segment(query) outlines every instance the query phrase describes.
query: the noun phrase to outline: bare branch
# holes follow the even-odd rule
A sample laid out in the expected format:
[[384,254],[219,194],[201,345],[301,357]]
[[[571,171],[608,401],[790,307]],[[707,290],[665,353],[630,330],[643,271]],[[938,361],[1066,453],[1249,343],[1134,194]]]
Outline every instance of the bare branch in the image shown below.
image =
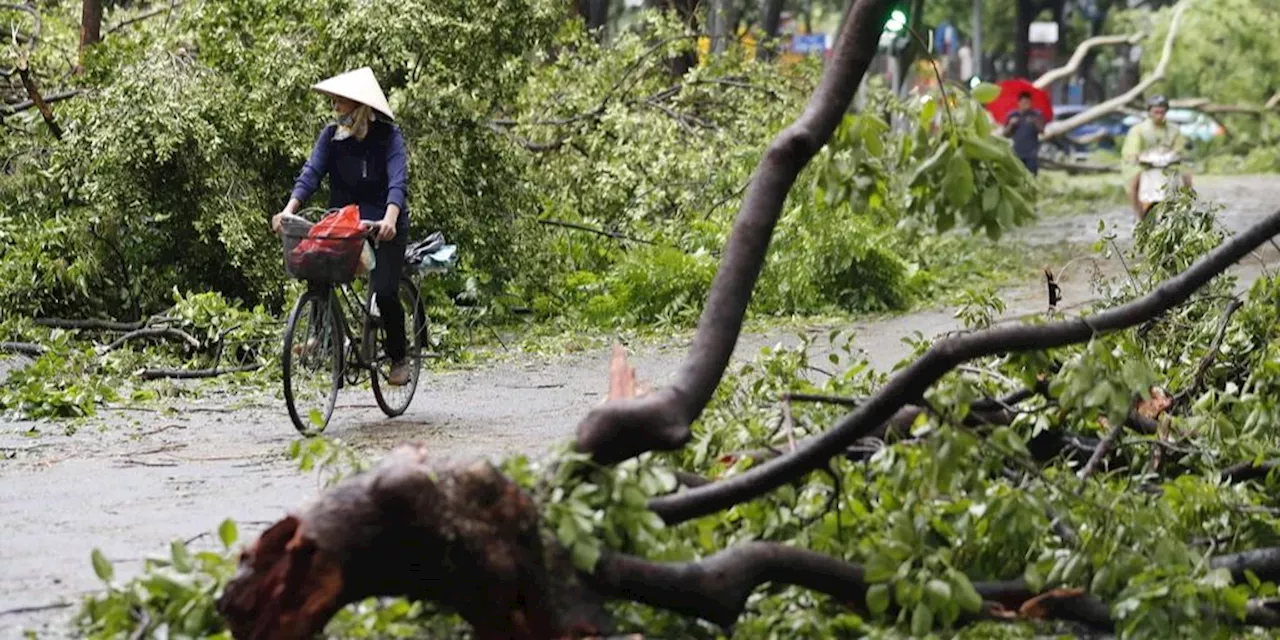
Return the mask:
[[144,327],[147,323],[141,322],[121,322],[109,320],[87,319],[39,318],[34,320],[34,325],[53,328],[81,330],[82,329],[116,331],[133,331]]
[[1266,477],[1273,470],[1280,467],[1280,460],[1270,460],[1257,463],[1250,461],[1243,462],[1223,470],[1222,475],[1223,481],[1229,483],[1242,482]]
[[597,228],[582,224],[551,219],[538,219],[537,222],[543,225],[554,226],[592,233],[598,235],[615,239],[629,241],[649,245],[657,246],[658,243],[641,238],[637,238],[616,232]]
[[1133,45],[1145,38],[1147,34],[1139,33],[1123,35],[1107,35],[1097,36],[1087,39],[1080,44],[1066,64],[1060,67],[1048,71],[1033,82],[1033,86],[1044,89],[1056,82],[1073,74],[1078,70],[1091,49],[1102,46],[1112,46],[1126,44]]
[[1183,273],[1166,281],[1145,296],[1092,316],[1041,325],[1010,326],[983,330],[938,341],[913,364],[899,371],[878,393],[830,429],[802,444],[795,453],[780,457],[731,478],[701,488],[653,499],[649,506],[670,524],[713,513],[756,497],[817,468],[880,425],[925,391],[955,366],[972,359],[1006,353],[1054,348],[1084,342],[1097,335],[1137,326],[1185,302],[1194,292],[1280,231],[1280,210],[1206,254]]
[[124,20],[117,24],[108,28],[103,35],[109,35],[126,27],[139,22],[158,16],[167,14],[176,9],[181,7],[182,3],[176,2],[171,4],[158,7]]
[[1113,426],[1095,449],[1092,455],[1080,473],[1080,478],[1083,480],[1088,478],[1094,473],[1116,441],[1124,427],[1124,423],[1120,422]]
[[56,139],[61,139],[62,135],[61,129],[54,119],[51,109],[40,94],[38,86],[29,69],[27,56],[25,52],[19,59],[17,65],[17,71],[30,100],[39,111],[50,131]]
[[261,369],[262,364],[254,364],[228,368],[188,369],[160,368],[150,368],[142,370],[139,374],[141,378],[148,380],[159,379],[200,379],[216,377],[229,374],[251,372]]
[[105,347],[105,351],[113,351],[122,347],[128,342],[133,340],[151,338],[168,338],[181,340],[197,350],[201,346],[199,340],[182,330],[170,327],[152,327],[135,330],[127,333]]
[[47,352],[47,348],[41,345],[32,343],[10,342],[0,342],[0,351],[25,355],[30,357],[37,358]]
[[787,195],[800,171],[827,141],[843,117],[862,78],[876,52],[878,38],[889,4],[888,0],[858,0],[850,4],[833,57],[803,115],[777,136],[763,155],[748,188],[715,277],[689,353],[672,384],[642,398],[611,401],[591,411],[578,426],[577,449],[590,453],[598,463],[614,463],[650,450],[672,450],[683,446],[690,436],[689,427],[710,400],[731,357],[773,231]]
[[1190,3],[1185,1],[1179,3],[1174,10],[1170,25],[1157,66],[1152,72],[1127,92],[1099,104],[1063,121],[1050,122],[1042,135],[1042,139],[1048,140],[1064,134],[1078,127],[1096,120],[1120,109],[1138,97],[1155,83],[1164,79],[1176,37],[1180,29],[1182,16]]
[[1243,304],[1240,299],[1232,297],[1222,315],[1217,329],[1208,349],[1195,370],[1191,383],[1175,397],[1175,404],[1181,403],[1198,390],[1203,383],[1204,375],[1217,357],[1221,344],[1233,315]]
[[[38,106],[35,101],[28,99],[28,100],[10,105],[0,105],[0,116],[7,116],[22,112]],[[47,96],[43,96],[43,102],[47,105],[81,95],[84,91],[79,89],[75,89],[52,94]]]

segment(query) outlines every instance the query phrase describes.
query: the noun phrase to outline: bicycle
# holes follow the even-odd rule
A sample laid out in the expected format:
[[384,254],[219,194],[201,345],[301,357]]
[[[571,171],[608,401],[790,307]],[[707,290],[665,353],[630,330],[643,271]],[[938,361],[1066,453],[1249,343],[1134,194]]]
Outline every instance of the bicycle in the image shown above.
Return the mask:
[[[428,321],[419,293],[419,280],[422,270],[406,264],[397,289],[405,316],[406,352],[410,367],[410,379],[403,385],[389,384],[391,360],[382,347],[387,334],[367,274],[360,274],[361,256],[376,230],[365,227],[359,235],[345,236],[308,235],[313,223],[301,216],[284,217],[281,232],[286,270],[291,277],[307,282],[307,289],[295,302],[284,332],[282,357],[284,397],[293,424],[302,436],[313,436],[325,430],[332,416],[341,388],[361,385],[367,372],[378,407],[390,418],[404,414],[416,393],[423,358],[436,355],[422,351],[427,339]],[[311,254],[308,261],[301,261],[295,250],[304,239],[328,244],[327,251]],[[422,242],[405,245],[421,250]],[[358,335],[351,327],[360,324]],[[305,405],[314,399],[319,406]],[[444,242],[437,232],[432,238]]]

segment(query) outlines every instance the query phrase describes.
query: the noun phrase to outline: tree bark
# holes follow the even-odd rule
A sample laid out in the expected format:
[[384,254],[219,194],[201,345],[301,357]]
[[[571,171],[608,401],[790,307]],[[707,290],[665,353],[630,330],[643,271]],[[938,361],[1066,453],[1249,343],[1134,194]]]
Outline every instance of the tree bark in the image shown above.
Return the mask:
[[473,626],[477,640],[541,640],[606,632],[611,625],[601,599],[583,586],[558,545],[544,545],[538,525],[538,511],[530,497],[486,462],[445,469],[428,468],[424,444],[400,445],[373,470],[353,477],[332,489],[300,515],[287,517],[270,528],[241,556],[239,573],[226,587],[216,606],[237,640],[291,640],[313,637],[342,606],[373,596],[393,595],[438,602],[454,609]]
[[103,14],[102,0],[82,0],[82,11],[80,37],[80,68],[84,66],[84,57],[87,49],[101,41],[101,30]]
[[27,59],[28,53],[24,52],[20,55],[16,69],[21,81],[30,101],[39,112],[53,136],[57,139],[62,139],[62,131],[55,119],[51,109],[40,93],[35,77],[30,72]]
[[1169,31],[1163,44],[1160,59],[1152,73],[1144,78],[1133,88],[1121,95],[1117,96],[1064,121],[1051,122],[1046,127],[1041,139],[1046,140],[1060,136],[1078,127],[1100,118],[1121,108],[1138,97],[1148,88],[1164,78],[1176,38],[1180,28],[1181,20],[1188,3],[1182,2],[1175,8],[1171,20]]
[[774,52],[772,48],[776,43],[779,33],[783,0],[761,0],[760,7],[761,30],[763,36],[757,49],[757,58],[761,60],[768,60],[774,58]]
[[1087,318],[1045,324],[994,328],[937,341],[923,356],[891,378],[878,393],[831,428],[789,453],[728,479],[688,491],[651,500],[650,507],[670,525],[713,513],[766,493],[816,469],[880,425],[923,393],[946,373],[963,362],[984,356],[1051,348],[1083,342],[1099,335],[1138,325],[1186,301],[1190,295],[1280,231],[1280,210],[1216,248],[1178,276],[1166,281],[1148,295]]
[[1070,76],[1078,71],[1082,71],[1086,60],[1095,53],[1095,47],[1120,45],[1125,44],[1133,45],[1144,38],[1145,34],[1138,33],[1129,35],[1116,35],[1098,36],[1087,39],[1079,45],[1068,62],[1061,66],[1051,70],[1042,75],[1033,82],[1034,86],[1041,89],[1047,89],[1054,83]]
[[788,193],[800,171],[828,140],[845,113],[876,51],[879,33],[887,15],[889,0],[859,0],[851,5],[831,59],[806,110],[795,122],[779,134],[762,156],[737,216],[710,291],[692,345],[672,385],[641,398],[609,402],[591,411],[579,425],[576,447],[603,464],[612,464],[651,450],[673,450],[682,447],[690,436],[689,425],[699,416],[711,398],[730,359],[775,226]]

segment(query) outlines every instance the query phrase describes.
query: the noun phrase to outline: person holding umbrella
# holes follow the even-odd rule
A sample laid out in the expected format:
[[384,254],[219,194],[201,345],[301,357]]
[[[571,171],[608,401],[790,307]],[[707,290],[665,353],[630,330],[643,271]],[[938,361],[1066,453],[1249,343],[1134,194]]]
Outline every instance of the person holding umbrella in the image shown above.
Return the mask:
[[1038,153],[1040,145],[1040,134],[1044,131],[1045,125],[1044,116],[1032,106],[1032,93],[1023,90],[1018,97],[1018,110],[1010,113],[1003,129],[1003,135],[1012,138],[1014,152],[1033,175],[1038,175]]

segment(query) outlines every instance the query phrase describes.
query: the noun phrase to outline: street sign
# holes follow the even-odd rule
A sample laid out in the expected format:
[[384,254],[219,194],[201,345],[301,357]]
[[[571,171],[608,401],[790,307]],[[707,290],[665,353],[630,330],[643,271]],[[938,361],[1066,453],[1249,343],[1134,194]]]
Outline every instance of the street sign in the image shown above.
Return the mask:
[[823,33],[818,33],[814,34],[796,34],[792,36],[791,48],[793,52],[800,54],[808,54],[813,53],[824,54],[827,48],[827,36]]
[[956,27],[949,22],[943,21],[937,27],[934,33],[934,52],[943,55],[949,55],[955,52],[959,41],[959,35]]
[[1029,42],[1035,44],[1054,44],[1058,42],[1059,36],[1059,26],[1057,22],[1031,22],[1029,32]]

